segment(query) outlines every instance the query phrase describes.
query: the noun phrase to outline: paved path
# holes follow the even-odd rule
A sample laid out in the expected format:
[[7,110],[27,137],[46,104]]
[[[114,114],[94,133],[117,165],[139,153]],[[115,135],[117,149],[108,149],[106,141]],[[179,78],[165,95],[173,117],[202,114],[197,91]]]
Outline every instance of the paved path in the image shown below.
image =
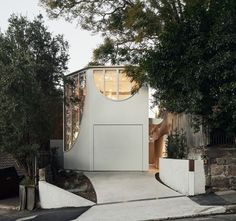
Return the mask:
[[180,196],[182,195],[172,190],[159,182],[155,178],[155,174],[146,172],[88,172],[84,174],[91,180],[91,181],[95,189],[97,196],[97,203],[100,204],[108,203],[121,202],[140,200],[149,199],[166,198]]
[[0,209],[6,209],[17,210],[19,207],[19,198],[17,197],[10,197],[12,198],[2,199],[0,201]]
[[122,203],[108,204],[94,206],[87,211],[78,218],[77,221],[123,221],[128,220],[128,221],[151,220],[155,220],[171,218],[176,218],[180,217],[201,215],[208,214],[223,213],[225,212],[225,208],[221,206],[201,206],[186,197],[178,197],[174,198],[169,198],[152,200],[148,200]]
[[215,215],[203,217],[193,218],[177,219],[175,220],[178,221],[235,221],[236,219],[236,214],[225,214],[221,215]]

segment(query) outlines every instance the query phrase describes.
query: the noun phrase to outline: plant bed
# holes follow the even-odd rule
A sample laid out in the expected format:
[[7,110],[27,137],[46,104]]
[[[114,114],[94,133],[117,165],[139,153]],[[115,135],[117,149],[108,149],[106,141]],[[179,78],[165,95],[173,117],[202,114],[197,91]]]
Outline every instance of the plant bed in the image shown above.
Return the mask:
[[96,193],[92,184],[88,178],[88,177],[83,174],[82,172],[70,171],[65,171],[63,170],[58,173],[53,184],[63,189],[73,193],[82,197],[95,203],[97,202],[97,200]]

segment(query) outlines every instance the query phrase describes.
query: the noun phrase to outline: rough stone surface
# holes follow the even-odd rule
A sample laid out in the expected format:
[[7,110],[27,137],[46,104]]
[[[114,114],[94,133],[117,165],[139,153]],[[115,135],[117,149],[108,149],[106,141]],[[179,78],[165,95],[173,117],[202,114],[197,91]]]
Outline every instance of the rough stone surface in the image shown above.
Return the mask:
[[232,177],[230,180],[230,186],[233,188],[231,189],[236,189],[236,177]]
[[216,176],[217,177],[212,177],[211,182],[213,190],[224,189],[228,189],[230,185],[230,179],[226,177],[222,177]]
[[205,150],[209,162],[207,166],[208,168],[208,173],[206,173],[206,175],[208,182],[210,181],[209,186],[211,186],[213,191],[231,189],[236,189],[236,149],[235,147],[223,146],[219,146],[217,147],[209,147]]
[[211,175],[213,176],[220,175],[224,174],[225,170],[225,166],[223,165],[212,164],[211,167]]
[[236,165],[230,165],[228,171],[230,176],[236,177]]
[[226,162],[225,158],[216,158],[216,163],[219,165],[225,165],[226,163]]
[[194,152],[196,152],[198,157],[201,150],[201,158],[204,159],[205,165],[204,170],[205,168],[206,182],[206,186],[211,188],[213,191],[222,190],[232,189],[236,189],[236,146],[222,145],[220,146],[214,146],[202,148],[196,148],[196,150],[191,150],[191,154],[192,156]]

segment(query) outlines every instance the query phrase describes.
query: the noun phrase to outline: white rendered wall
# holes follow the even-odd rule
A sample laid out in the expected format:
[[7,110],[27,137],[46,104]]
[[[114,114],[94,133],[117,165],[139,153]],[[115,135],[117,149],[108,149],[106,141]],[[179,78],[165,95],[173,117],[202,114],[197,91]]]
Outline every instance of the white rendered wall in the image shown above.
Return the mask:
[[[98,125],[106,127],[110,125],[131,125],[135,126],[141,125],[142,129],[141,141],[142,151],[140,160],[141,166],[130,168],[135,163],[131,160],[136,160],[137,155],[130,155],[130,165],[127,165],[127,168],[123,167],[109,167],[110,163],[108,162],[105,170],[130,170],[143,171],[148,170],[148,88],[144,87],[142,88],[132,97],[122,101],[114,101],[102,95],[97,89],[93,77],[93,69],[88,69],[86,72],[86,84],[87,86],[83,118],[82,119],[80,133],[77,141],[70,151],[64,153],[64,166],[66,169],[89,170],[104,170],[95,167],[94,162],[94,127]],[[135,134],[131,131],[129,139],[140,139],[140,134]],[[120,140],[120,145],[125,141],[120,139],[115,143],[117,147],[119,145],[118,141]],[[103,139],[107,136],[105,135],[95,138],[98,140]],[[122,164],[121,155],[120,158],[120,164]],[[137,148],[138,152],[140,149],[138,146]],[[135,147],[132,145],[131,149]],[[104,145],[101,149],[104,149]]]
[[40,202],[41,208],[46,209],[56,208],[69,207],[74,207],[91,206],[95,204],[93,202],[83,198],[79,196],[69,192],[56,186],[51,184],[44,181],[39,181],[39,192]]
[[205,178],[203,160],[194,160],[194,171],[189,171],[189,160],[176,159],[160,158],[160,170],[159,172],[160,178],[166,185],[179,192],[186,195],[195,195],[205,193]]
[[94,128],[94,169],[97,170],[142,170],[143,165],[142,164],[142,136],[143,132],[142,129],[142,125],[122,125],[95,125]]
[[194,193],[195,195],[205,193],[205,187],[206,181],[205,176],[204,165],[204,161],[202,160],[194,160],[195,171],[194,174],[195,177],[194,182]]
[[90,170],[90,147],[92,144],[92,140],[90,139],[91,127],[90,118],[91,120],[89,106],[89,102],[91,94],[90,90],[91,84],[90,84],[87,79],[86,86],[86,94],[84,106],[84,110],[80,127],[80,131],[77,139],[75,143],[72,148],[68,151],[64,151],[64,169],[83,170]]

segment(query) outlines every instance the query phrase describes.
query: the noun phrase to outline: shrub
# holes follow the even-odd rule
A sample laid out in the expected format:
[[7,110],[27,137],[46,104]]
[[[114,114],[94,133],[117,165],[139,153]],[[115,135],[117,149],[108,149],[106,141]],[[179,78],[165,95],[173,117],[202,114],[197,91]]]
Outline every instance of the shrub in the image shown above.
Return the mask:
[[167,153],[167,157],[169,158],[180,159],[187,158],[188,150],[186,140],[186,136],[183,130],[178,130],[176,129],[168,136],[166,144]]

